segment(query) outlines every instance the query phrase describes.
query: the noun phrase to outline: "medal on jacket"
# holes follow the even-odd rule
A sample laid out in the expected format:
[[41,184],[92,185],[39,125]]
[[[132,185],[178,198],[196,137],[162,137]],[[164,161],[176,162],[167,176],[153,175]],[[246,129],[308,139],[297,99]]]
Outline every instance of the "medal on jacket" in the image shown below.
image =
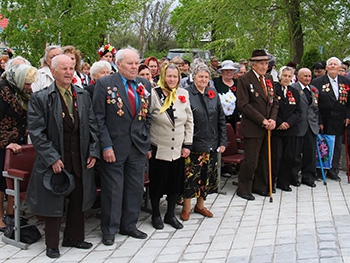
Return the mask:
[[121,100],[119,93],[118,95],[117,102],[117,106],[119,109],[117,112],[118,115],[120,116],[124,115],[124,111],[122,110],[123,104],[122,98]]

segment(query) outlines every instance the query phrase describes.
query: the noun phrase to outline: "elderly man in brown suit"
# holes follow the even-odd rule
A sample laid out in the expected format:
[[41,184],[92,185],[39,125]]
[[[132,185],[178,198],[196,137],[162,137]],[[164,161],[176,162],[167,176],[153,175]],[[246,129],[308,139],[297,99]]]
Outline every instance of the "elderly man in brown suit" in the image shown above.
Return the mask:
[[237,95],[237,103],[239,111],[242,113],[242,131],[244,139],[244,160],[240,168],[238,179],[238,184],[237,195],[248,200],[254,200],[255,198],[251,192],[264,196],[268,196],[267,147],[267,130],[273,130],[276,125],[276,119],[278,111],[278,102],[275,96],[275,92],[273,86],[273,80],[271,75],[266,74],[268,67],[268,62],[269,58],[264,50],[254,50],[250,60],[251,66],[251,70],[241,77],[238,82]]

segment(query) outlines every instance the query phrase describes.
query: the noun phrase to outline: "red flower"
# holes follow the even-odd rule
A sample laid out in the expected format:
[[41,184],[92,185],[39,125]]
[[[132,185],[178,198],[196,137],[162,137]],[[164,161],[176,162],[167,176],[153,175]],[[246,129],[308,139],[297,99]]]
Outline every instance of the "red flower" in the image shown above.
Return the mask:
[[266,84],[268,88],[272,88],[272,84],[270,80],[271,79],[266,79]]
[[237,87],[233,86],[230,88],[232,91],[232,92],[236,92],[236,88]]
[[77,81],[76,77],[73,77],[72,84],[78,83],[77,82]]
[[292,96],[292,92],[288,90],[286,94],[289,98],[290,97]]
[[311,90],[315,93],[317,93],[317,89],[314,87],[312,87]]
[[344,86],[346,91],[349,91],[350,89],[349,85],[345,84]]
[[212,99],[216,96],[214,91],[213,90],[209,90],[208,93],[209,100],[210,99]]
[[143,97],[145,93],[144,89],[146,88],[140,83],[138,85],[137,91],[136,89],[137,93],[139,93],[141,97]]
[[179,95],[178,97],[181,102],[184,103],[186,102],[186,97],[185,96]]

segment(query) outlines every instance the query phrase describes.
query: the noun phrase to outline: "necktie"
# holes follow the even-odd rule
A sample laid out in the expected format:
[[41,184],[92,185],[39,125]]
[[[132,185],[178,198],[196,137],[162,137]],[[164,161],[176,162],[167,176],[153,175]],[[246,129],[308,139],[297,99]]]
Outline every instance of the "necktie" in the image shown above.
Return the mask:
[[305,87],[303,90],[307,98],[309,106],[311,103],[311,93],[309,89],[307,88],[309,87]]
[[128,98],[130,105],[133,117],[135,117],[136,113],[136,104],[134,91],[132,85],[132,81],[127,80],[129,81],[127,81],[128,87]]
[[260,74],[259,79],[260,83],[264,92],[265,96],[267,96],[267,93],[265,84],[263,80],[263,76],[261,75]]
[[66,90],[65,93],[65,98],[67,107],[69,112],[72,117],[73,115],[73,106],[72,97],[69,90]]

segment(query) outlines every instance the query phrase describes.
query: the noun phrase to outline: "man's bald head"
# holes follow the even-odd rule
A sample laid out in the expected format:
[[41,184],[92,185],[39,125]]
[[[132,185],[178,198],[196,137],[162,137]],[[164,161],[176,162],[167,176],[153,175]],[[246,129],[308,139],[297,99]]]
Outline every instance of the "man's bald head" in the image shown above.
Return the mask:
[[299,69],[297,77],[298,77],[298,81],[304,85],[305,86],[309,85],[311,83],[312,75],[311,70],[307,68],[303,68]]

